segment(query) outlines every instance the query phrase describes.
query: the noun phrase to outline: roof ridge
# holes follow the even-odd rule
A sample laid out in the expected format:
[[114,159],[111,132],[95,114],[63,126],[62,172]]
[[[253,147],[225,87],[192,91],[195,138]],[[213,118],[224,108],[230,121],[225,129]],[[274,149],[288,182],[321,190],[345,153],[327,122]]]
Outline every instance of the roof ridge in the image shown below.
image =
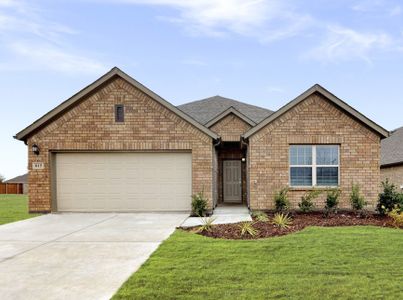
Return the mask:
[[[239,103],[240,104],[249,106],[265,110],[269,112],[273,112],[273,110],[263,107],[248,103],[240,101],[239,100],[221,96],[220,95],[216,95],[214,96],[213,96],[201,99],[188,102],[178,105],[178,107],[185,105],[199,103],[205,101],[213,100],[215,98],[221,98],[227,100],[228,100]],[[232,105],[231,105],[232,107],[234,106]]]

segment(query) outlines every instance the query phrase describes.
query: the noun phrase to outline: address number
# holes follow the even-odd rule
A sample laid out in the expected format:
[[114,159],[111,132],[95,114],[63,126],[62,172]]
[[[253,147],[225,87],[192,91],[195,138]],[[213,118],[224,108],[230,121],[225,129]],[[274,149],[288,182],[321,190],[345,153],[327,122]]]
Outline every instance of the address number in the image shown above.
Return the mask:
[[42,162],[33,162],[32,165],[32,169],[37,170],[44,169],[44,163]]

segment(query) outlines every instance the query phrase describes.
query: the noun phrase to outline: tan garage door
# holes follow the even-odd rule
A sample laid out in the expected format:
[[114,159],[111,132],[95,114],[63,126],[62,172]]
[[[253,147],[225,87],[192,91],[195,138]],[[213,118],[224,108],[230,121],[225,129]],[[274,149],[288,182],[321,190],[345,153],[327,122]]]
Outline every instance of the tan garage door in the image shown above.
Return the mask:
[[191,197],[191,153],[57,153],[56,158],[56,185],[57,211],[175,211],[190,210]]

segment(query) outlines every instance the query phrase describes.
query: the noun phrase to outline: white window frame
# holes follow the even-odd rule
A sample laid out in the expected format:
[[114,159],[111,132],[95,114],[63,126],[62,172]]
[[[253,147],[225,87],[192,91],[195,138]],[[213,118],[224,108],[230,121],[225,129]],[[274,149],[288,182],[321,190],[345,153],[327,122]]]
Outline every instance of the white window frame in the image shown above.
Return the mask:
[[[289,186],[292,188],[334,188],[340,186],[340,145],[334,144],[290,144],[288,153],[289,157]],[[290,148],[293,146],[312,146],[312,165],[291,165]],[[316,150],[317,146],[321,147],[322,146],[337,146],[338,150],[338,165],[325,165],[317,164]],[[307,168],[312,167],[312,186],[301,186],[297,185],[297,186],[291,184],[291,167],[303,167]],[[327,186],[317,185],[317,167],[338,167],[338,180],[337,185]]]

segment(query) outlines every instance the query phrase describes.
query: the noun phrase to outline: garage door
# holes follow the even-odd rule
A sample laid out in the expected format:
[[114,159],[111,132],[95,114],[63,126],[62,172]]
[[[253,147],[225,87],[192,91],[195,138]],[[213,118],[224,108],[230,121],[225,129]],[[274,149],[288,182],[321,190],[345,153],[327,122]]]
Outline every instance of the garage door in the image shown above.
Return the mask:
[[56,198],[58,211],[175,211],[190,210],[191,197],[191,153],[58,153],[55,160],[56,170]]

